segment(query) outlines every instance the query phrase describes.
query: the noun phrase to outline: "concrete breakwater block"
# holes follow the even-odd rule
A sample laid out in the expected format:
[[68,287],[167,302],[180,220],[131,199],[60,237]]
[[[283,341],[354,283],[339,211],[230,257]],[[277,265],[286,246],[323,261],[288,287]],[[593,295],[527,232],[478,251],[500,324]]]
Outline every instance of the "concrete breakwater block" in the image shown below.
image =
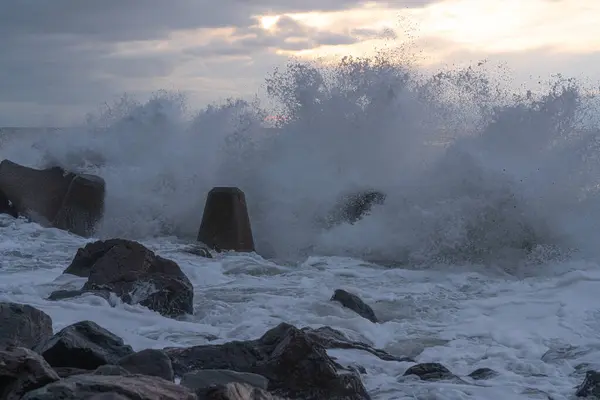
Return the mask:
[[241,252],[251,252],[255,251],[251,226],[246,204],[245,195],[243,191],[235,187],[215,187],[208,194],[205,206],[202,220],[197,239],[212,249],[221,250],[231,250]]
[[70,172],[58,167],[53,167],[45,169],[36,169],[20,165],[9,160],[3,160],[0,164],[0,189],[10,201],[16,212],[44,226],[62,229],[83,236],[91,235],[96,224],[102,218],[104,210],[105,184],[103,178],[93,175],[81,175]]

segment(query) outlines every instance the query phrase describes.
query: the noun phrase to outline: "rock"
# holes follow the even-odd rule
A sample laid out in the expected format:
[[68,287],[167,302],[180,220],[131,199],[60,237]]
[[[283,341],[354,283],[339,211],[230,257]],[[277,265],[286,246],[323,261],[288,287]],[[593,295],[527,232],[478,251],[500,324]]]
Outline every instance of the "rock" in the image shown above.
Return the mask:
[[375,204],[382,205],[386,198],[385,194],[376,190],[365,190],[344,195],[338,202],[338,204],[335,209],[331,212],[328,218],[328,225],[331,226],[345,222],[353,224],[367,215]]
[[576,397],[585,397],[600,398],[600,373],[596,371],[591,370],[586,372],[586,375],[583,381],[579,386],[576,391]]
[[157,377],[153,377],[142,375],[113,376],[83,374],[74,376],[49,384],[42,388],[29,392],[21,400],[74,400],[87,399],[93,396],[112,394],[111,399],[120,398],[115,396],[121,396],[127,399],[144,400],[197,400],[197,396],[184,387]]
[[111,292],[107,290],[86,290],[80,289],[82,290],[58,290],[53,292],[48,296],[48,300],[56,301],[61,300],[68,299],[81,296],[85,294],[90,294],[98,296],[103,298],[108,301],[110,297]]
[[57,366],[53,367],[53,368],[60,378],[66,378],[74,375],[90,373],[90,371],[86,369],[67,367],[55,367]]
[[5,302],[0,302],[0,348],[10,346],[17,346],[31,349],[39,342],[52,336],[53,332],[52,327],[52,320],[46,313],[28,305]]
[[224,385],[221,385],[210,389],[197,392],[199,400],[287,400],[281,397],[274,396],[262,389],[254,387],[250,385],[242,383],[235,382]]
[[93,232],[97,222],[102,218],[104,210],[105,183],[102,178],[92,175],[79,175],[65,170],[59,167],[40,169],[29,168],[4,159],[0,164],[0,188],[5,194],[17,212],[42,225],[66,230],[82,236],[90,236]]
[[128,398],[123,396],[116,392],[106,392],[108,393],[103,393],[95,395],[94,395],[88,399],[90,400],[131,400]]
[[115,364],[123,357],[134,352],[129,345],[125,345],[122,339],[109,331],[90,321],[81,321],[64,328],[52,337],[36,346],[34,350],[41,354],[52,367],[67,367],[93,370],[102,365],[109,364]]
[[174,373],[171,361],[164,351],[153,349],[146,349],[126,356],[119,360],[117,364],[133,374],[141,374],[151,376],[156,376],[170,381],[174,381]]
[[194,391],[198,391],[200,389],[205,389],[215,385],[226,385],[230,383],[244,383],[248,385],[266,390],[268,386],[268,379],[258,374],[238,372],[229,370],[217,369],[203,369],[184,374],[180,384],[189,388]]
[[45,385],[59,380],[59,377],[47,362],[38,354],[29,349],[21,347],[11,347],[0,351],[0,399],[7,400],[18,400],[26,393],[32,390],[45,386]]
[[132,375],[132,373],[126,369],[120,366],[114,365],[103,365],[99,367],[93,372],[94,375],[115,376],[125,376]]
[[169,348],[165,350],[171,359],[176,375],[181,376],[190,371],[201,369],[223,369],[260,374],[269,380],[269,391],[278,396],[307,399],[352,400],[370,399],[358,375],[353,373],[339,373],[334,362],[323,347],[304,332],[291,325],[283,323],[267,332],[258,340],[229,342],[221,345],[204,345],[185,348]]
[[14,208],[6,195],[0,189],[0,214],[7,214],[12,216],[16,219],[18,217],[18,213],[15,208]]
[[450,372],[447,368],[442,365],[438,363],[421,363],[423,364],[418,364],[411,367],[404,373],[404,376],[414,375],[418,376],[421,380],[430,381],[445,380],[458,379],[455,375]]
[[209,248],[217,250],[231,250],[239,252],[251,252],[255,251],[254,243],[250,220],[248,214],[244,192],[235,187],[215,187],[208,194],[198,235],[198,241],[206,244]]
[[[137,242],[123,239],[110,239],[110,240],[88,243],[84,248],[80,248],[72,262],[63,273],[71,274],[88,278],[79,294],[92,291],[109,291],[114,293],[128,304],[140,304],[165,316],[172,317],[193,313],[193,285],[175,262],[161,257]],[[49,296],[55,299],[58,294],[54,293]]]
[[470,377],[475,380],[484,380],[493,378],[499,375],[498,372],[495,371],[489,368],[480,368],[467,375]]
[[306,327],[301,330],[310,337],[314,341],[327,349],[352,349],[365,351],[370,353],[385,361],[410,362],[414,362],[412,358],[394,356],[382,350],[374,348],[364,343],[350,340],[341,332],[329,327],[326,326],[315,329]]
[[362,317],[367,319],[376,324],[378,321],[374,312],[371,307],[364,303],[357,295],[353,294],[341,289],[337,289],[334,293],[330,300],[339,302],[343,306],[352,310]]

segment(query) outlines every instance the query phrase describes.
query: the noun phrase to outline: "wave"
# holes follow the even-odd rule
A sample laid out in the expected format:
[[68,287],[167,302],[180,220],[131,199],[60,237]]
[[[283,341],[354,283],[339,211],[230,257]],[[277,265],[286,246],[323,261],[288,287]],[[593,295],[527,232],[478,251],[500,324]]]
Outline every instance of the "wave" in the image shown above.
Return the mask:
[[[46,135],[16,136],[2,143],[2,157],[34,167],[57,165],[76,171],[100,174],[107,182],[106,214],[97,234],[101,237],[119,236],[138,239],[164,235],[194,240],[200,223],[206,194],[213,186],[238,185],[246,194],[258,252],[270,257],[295,258],[311,254],[346,256],[399,263],[464,262],[486,262],[505,257],[512,259],[538,259],[571,248],[592,252],[599,237],[595,222],[600,215],[598,191],[600,176],[598,95],[577,80],[554,76],[546,85],[514,91],[506,70],[480,63],[461,69],[446,68],[430,74],[392,55],[383,53],[371,58],[344,58],[328,65],[291,60],[285,69],[277,69],[265,79],[264,95],[251,100],[233,99],[191,113],[184,95],[160,90],[144,103],[126,96],[88,116],[85,125]],[[330,225],[322,224],[343,196],[363,190],[378,190],[386,195],[363,219]]]

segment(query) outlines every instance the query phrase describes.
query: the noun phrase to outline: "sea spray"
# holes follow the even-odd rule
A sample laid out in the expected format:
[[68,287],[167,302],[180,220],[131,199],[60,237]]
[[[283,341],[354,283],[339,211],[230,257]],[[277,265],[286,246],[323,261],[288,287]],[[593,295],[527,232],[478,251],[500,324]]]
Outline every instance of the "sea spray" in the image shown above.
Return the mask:
[[[309,254],[351,256],[394,264],[425,264],[435,262],[487,262],[505,257],[512,262],[571,248],[592,251],[598,237],[594,222],[600,215],[597,183],[599,178],[597,97],[579,82],[557,76],[544,91],[527,89],[515,94],[506,74],[482,63],[461,69],[445,69],[428,75],[414,65],[382,54],[372,58],[345,58],[336,63],[323,65],[295,61],[265,79],[266,98],[250,102],[232,99],[222,104],[213,104],[193,114],[181,94],[160,91],[144,104],[125,97],[89,117],[86,125],[57,134],[4,142],[1,157],[32,166],[58,165],[78,171],[100,174],[107,182],[106,215],[99,232],[100,237],[121,236],[136,239],[170,235],[193,240],[197,234],[206,193],[214,186],[239,186],[246,194],[258,252],[270,257],[298,259]],[[320,221],[331,212],[343,194],[372,188],[387,193],[385,204],[377,205],[361,221],[325,228]],[[268,116],[277,121],[277,129],[266,129]]]

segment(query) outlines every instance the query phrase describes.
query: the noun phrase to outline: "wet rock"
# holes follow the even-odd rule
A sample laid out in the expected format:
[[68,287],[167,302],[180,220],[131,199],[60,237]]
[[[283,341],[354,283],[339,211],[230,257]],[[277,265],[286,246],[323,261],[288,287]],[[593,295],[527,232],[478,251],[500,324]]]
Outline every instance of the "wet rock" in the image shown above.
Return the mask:
[[[109,291],[114,293],[125,302],[129,304],[140,304],[165,316],[172,317],[193,313],[193,285],[175,262],[161,257],[137,242],[121,239],[111,239],[87,244],[84,248],[80,248],[72,262],[63,273],[89,278],[79,293],[91,291]],[[60,298],[65,293],[52,293],[51,298]]]
[[371,307],[364,303],[357,295],[353,294],[341,289],[337,289],[334,293],[330,300],[339,302],[343,306],[352,310],[362,317],[367,319],[376,324],[378,321],[374,312]]
[[374,205],[381,205],[385,202],[386,195],[380,191],[374,190],[364,190],[342,196],[335,210],[330,213],[328,220],[330,226],[345,222],[348,223],[354,223],[361,219],[369,213]]
[[231,250],[241,252],[253,252],[255,249],[251,225],[247,209],[245,195],[239,188],[233,187],[215,187],[208,193],[201,224],[198,235],[197,240],[210,248],[218,251],[225,250]]
[[586,372],[586,375],[583,381],[579,386],[576,391],[576,397],[589,397],[597,399],[600,398],[600,373],[596,371],[591,370]]
[[47,299],[50,300],[55,301],[73,298],[81,296],[85,294],[91,294],[103,298],[108,301],[110,297],[111,292],[107,290],[58,290],[51,293]]
[[39,342],[48,338],[53,334],[51,318],[46,313],[28,305],[6,302],[0,302],[0,348],[11,346],[17,346],[31,349]]
[[262,389],[254,387],[250,385],[236,382],[218,386],[207,390],[201,390],[197,393],[199,400],[287,400],[285,399],[271,394]]
[[122,339],[109,331],[90,321],[81,321],[66,327],[50,338],[34,348],[52,367],[67,367],[91,370],[106,364],[115,364],[123,357],[133,353],[132,347],[125,345]]
[[470,377],[475,380],[484,380],[493,378],[499,375],[498,372],[495,371],[489,368],[479,368],[474,371],[468,375]]
[[182,377],[181,384],[195,391],[208,388],[215,385],[226,385],[230,383],[244,383],[248,385],[266,390],[268,386],[268,379],[258,374],[238,372],[229,370],[217,369],[205,369],[187,373]]
[[94,375],[115,376],[124,376],[131,375],[133,374],[121,366],[113,365],[103,365],[99,367],[93,372]]
[[410,362],[414,362],[413,359],[406,357],[398,357],[390,354],[382,350],[374,348],[364,343],[350,340],[341,332],[329,327],[326,326],[318,328],[302,328],[302,331],[314,341],[327,349],[350,349],[366,351],[385,361]]
[[0,351],[0,399],[7,400],[18,400],[26,393],[32,390],[45,386],[45,385],[59,380],[59,377],[47,362],[38,354],[28,349],[21,347],[11,347]]
[[53,368],[60,378],[66,378],[70,376],[89,373],[90,371],[86,369],[67,367],[55,367],[57,366],[53,367]]
[[131,400],[127,397],[123,396],[120,394],[116,392],[110,392],[106,393],[103,393],[95,395],[94,395],[88,399],[90,400]]
[[163,350],[147,349],[126,356],[119,360],[117,364],[133,374],[140,374],[160,377],[166,380],[173,381],[174,379],[174,373],[170,359]]
[[18,213],[15,208],[14,208],[6,195],[0,189],[0,214],[7,214],[12,216],[16,219],[18,217]]
[[111,393],[121,396],[128,399],[143,400],[197,400],[197,396],[184,387],[157,377],[141,375],[115,376],[95,375],[86,374],[84,375],[77,375],[55,382],[44,387],[30,392],[21,400],[76,400],[85,399],[102,394]]
[[3,160],[0,164],[0,187],[17,212],[44,226],[50,226],[66,230],[82,236],[89,236],[93,233],[95,225],[102,217],[104,210],[105,182],[100,176],[77,174],[67,171],[60,167],[52,167],[44,169],[36,169],[23,166],[8,160]]
[[351,373],[339,373],[334,362],[327,354],[326,349],[303,331],[283,322],[267,332],[260,339],[248,341],[236,341],[218,345],[205,345],[186,348],[169,348],[165,350],[171,359],[176,375],[181,376],[190,371],[204,369],[223,369],[260,374],[269,380],[269,392],[279,396],[305,399],[354,400],[370,399],[358,375]]
[[414,375],[418,376],[421,380],[430,381],[445,380],[458,379],[455,375],[450,372],[447,368],[442,365],[438,363],[421,363],[423,364],[418,364],[411,367],[404,373],[404,376]]
[[213,258],[212,254],[210,253],[210,249],[205,245],[201,243],[191,245],[182,250],[184,251],[184,252],[202,257],[207,258]]

